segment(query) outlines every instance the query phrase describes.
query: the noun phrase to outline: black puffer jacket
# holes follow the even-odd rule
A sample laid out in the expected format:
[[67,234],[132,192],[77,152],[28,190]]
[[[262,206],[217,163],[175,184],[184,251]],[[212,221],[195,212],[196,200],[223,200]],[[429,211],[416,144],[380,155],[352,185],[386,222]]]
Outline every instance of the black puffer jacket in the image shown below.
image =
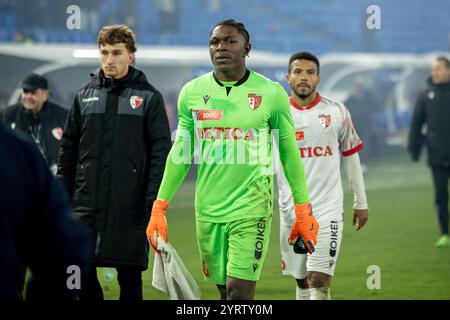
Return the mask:
[[31,136],[30,127],[35,126],[41,126],[38,136],[33,139],[46,159],[50,166],[57,164],[59,148],[63,130],[66,120],[68,110],[57,104],[47,101],[44,104],[40,112],[34,117],[31,111],[24,108],[20,102],[7,108],[0,114],[0,118],[7,126],[14,130],[19,130]]
[[94,263],[98,266],[114,266],[127,265],[147,268],[147,243],[145,231],[149,218],[148,209],[156,197],[163,174],[166,158],[171,146],[169,126],[162,96],[147,80],[143,72],[131,66],[125,78],[118,80],[104,79],[102,70],[91,75],[92,80],[78,91],[68,117],[62,140],[58,168],[58,176],[69,192],[72,199],[74,214],[93,234]]
[[[419,158],[421,149],[423,144],[427,144],[428,154],[428,164],[431,166],[446,166],[450,165],[450,83],[438,84],[432,84],[429,79],[429,87],[420,95],[415,107],[410,130],[408,148],[414,161]],[[422,135],[422,127],[426,123],[426,134]]]

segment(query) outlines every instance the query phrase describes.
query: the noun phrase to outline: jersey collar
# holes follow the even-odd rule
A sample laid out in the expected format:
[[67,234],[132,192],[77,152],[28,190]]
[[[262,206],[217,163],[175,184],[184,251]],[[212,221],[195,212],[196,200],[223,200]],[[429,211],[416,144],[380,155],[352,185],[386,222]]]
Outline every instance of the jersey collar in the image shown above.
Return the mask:
[[317,94],[316,98],[310,105],[306,106],[301,106],[295,103],[295,102],[292,96],[290,98],[290,104],[297,109],[301,111],[306,110],[308,110],[312,108],[318,104],[321,100],[321,97],[318,91]]
[[[244,76],[233,85],[234,86],[236,87],[239,86],[245,82],[246,82],[250,75],[250,70],[248,69],[246,69],[246,72]],[[224,87],[224,85],[216,76],[213,71],[213,77],[216,82],[220,86]]]

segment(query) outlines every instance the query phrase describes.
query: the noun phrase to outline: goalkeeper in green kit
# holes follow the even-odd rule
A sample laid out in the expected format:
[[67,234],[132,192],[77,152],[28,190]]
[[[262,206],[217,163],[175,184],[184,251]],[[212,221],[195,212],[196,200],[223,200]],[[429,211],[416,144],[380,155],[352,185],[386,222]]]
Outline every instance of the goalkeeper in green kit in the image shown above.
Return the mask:
[[182,183],[194,159],[194,146],[198,145],[198,171],[195,202],[197,239],[205,278],[216,284],[219,290],[221,299],[253,300],[256,283],[259,278],[267,251],[271,228],[273,191],[272,134],[277,136],[281,162],[292,192],[296,216],[288,242],[292,244],[301,236],[309,252],[313,252],[317,241],[318,225],[312,213],[302,163],[295,139],[294,124],[290,114],[289,98],[280,84],[246,68],[245,60],[251,49],[249,35],[243,24],[234,20],[223,20],[210,31],[209,50],[214,71],[191,80],[181,90],[178,102],[178,127],[175,141],[167,159],[164,175],[157,198],[153,205],[150,221],[147,228],[147,235],[150,244],[156,251],[157,245],[156,234],[167,242],[166,210],[175,193]]

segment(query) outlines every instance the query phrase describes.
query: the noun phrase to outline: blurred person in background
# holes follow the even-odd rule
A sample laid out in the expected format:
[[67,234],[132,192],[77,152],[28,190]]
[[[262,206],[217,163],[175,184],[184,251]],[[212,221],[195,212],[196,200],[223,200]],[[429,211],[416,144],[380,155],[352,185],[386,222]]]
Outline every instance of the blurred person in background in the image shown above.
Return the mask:
[[27,291],[27,299],[34,299],[51,301],[65,299],[72,300],[77,298],[78,288],[71,289],[67,284],[72,282],[68,279],[71,274],[69,267],[74,266],[78,267],[81,275],[86,272],[89,255],[89,244],[87,232],[70,217],[70,205],[66,194],[64,190],[52,175],[40,153],[32,141],[25,136],[21,137],[0,124],[0,250],[1,254],[0,265],[0,300],[21,300],[26,267],[29,267],[33,275],[29,283]]
[[435,202],[439,226],[440,236],[435,245],[437,247],[450,247],[449,230],[449,200],[448,185],[450,174],[450,61],[445,57],[439,57],[432,63],[431,70],[431,77],[428,81],[428,88],[420,94],[415,106],[410,129],[408,145],[408,150],[413,161],[418,161],[424,144],[426,144],[428,152],[428,164],[431,168],[435,192]]
[[[377,150],[376,150],[372,150],[372,128],[374,124],[374,118],[379,109],[379,102],[376,96],[369,86],[365,84],[363,78],[357,78],[354,83],[351,93],[344,103],[344,104],[348,109],[351,114],[354,121],[354,125],[362,141],[364,141],[364,149],[360,151],[360,156],[363,173],[366,173],[368,169],[368,164],[369,160]],[[375,149],[376,149],[376,142],[375,145]]]
[[20,102],[8,107],[0,113],[0,120],[13,130],[19,130],[27,134],[32,138],[47,161],[53,173],[55,174],[60,142],[68,111],[60,105],[49,101],[49,95],[48,82],[46,78],[35,73],[30,73],[21,84],[22,89]]
[[161,34],[170,34],[175,33],[179,31],[180,19],[179,15],[180,15],[180,0],[155,0],[156,10],[159,15],[159,30]]
[[148,81],[144,73],[132,65],[136,49],[136,40],[134,32],[127,25],[112,25],[103,27],[98,34],[98,43],[101,68],[91,74],[91,80],[77,92],[65,128],[62,140],[57,174],[66,188],[72,200],[74,214],[90,232],[92,236],[92,256],[90,277],[84,279],[80,296],[81,300],[103,300],[103,291],[96,274],[96,267],[116,268],[121,300],[135,301],[142,300],[142,272],[148,268],[148,244],[145,231],[149,219],[150,207],[155,199],[163,175],[165,162],[171,145],[169,126],[162,96]]

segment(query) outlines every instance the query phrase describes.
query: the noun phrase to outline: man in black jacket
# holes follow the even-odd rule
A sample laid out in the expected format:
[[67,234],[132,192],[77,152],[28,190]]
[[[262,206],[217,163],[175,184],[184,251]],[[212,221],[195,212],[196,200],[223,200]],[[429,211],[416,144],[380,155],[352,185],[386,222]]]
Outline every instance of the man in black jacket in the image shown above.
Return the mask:
[[27,297],[31,299],[47,300],[76,299],[81,277],[87,270],[88,261],[90,256],[88,235],[82,226],[71,219],[69,201],[64,190],[51,174],[45,161],[32,141],[23,134],[17,135],[0,124],[0,291],[0,301],[7,300],[22,300],[22,287],[25,275],[24,271],[25,267],[29,267],[33,274],[28,287]]
[[[149,209],[155,199],[163,175],[166,158],[171,146],[169,126],[162,96],[147,80],[143,72],[131,65],[136,49],[134,32],[124,25],[104,26],[98,35],[101,69],[91,75],[91,81],[77,92],[63,133],[57,174],[67,189],[71,197],[75,216],[88,228],[93,236],[93,270],[97,267],[112,267],[117,269],[120,288],[120,300],[142,300],[142,271],[148,268],[148,247],[145,230],[149,219]],[[81,299],[92,300],[103,300],[102,290],[94,271],[94,276],[85,280],[81,293]]]
[[420,95],[414,110],[409,136],[408,149],[414,161],[418,161],[423,144],[426,143],[428,151],[428,163],[431,168],[432,172],[435,190],[435,202],[437,210],[439,226],[441,235],[436,244],[437,247],[450,247],[449,230],[449,220],[448,203],[449,199],[448,188],[448,183],[450,175],[450,127],[449,123],[450,119],[450,63],[448,59],[444,57],[439,57],[433,62],[431,72],[431,78],[429,81],[429,87]]
[[22,90],[20,103],[15,104],[5,109],[0,116],[0,121],[2,121],[9,127],[14,130],[19,130],[26,133],[32,137],[39,149],[46,159],[54,174],[56,172],[56,165],[58,157],[59,147],[60,141],[62,137],[62,130],[64,126],[68,112],[65,108],[55,103],[48,101],[49,96],[48,83],[46,78],[35,73],[30,73],[21,84]]

